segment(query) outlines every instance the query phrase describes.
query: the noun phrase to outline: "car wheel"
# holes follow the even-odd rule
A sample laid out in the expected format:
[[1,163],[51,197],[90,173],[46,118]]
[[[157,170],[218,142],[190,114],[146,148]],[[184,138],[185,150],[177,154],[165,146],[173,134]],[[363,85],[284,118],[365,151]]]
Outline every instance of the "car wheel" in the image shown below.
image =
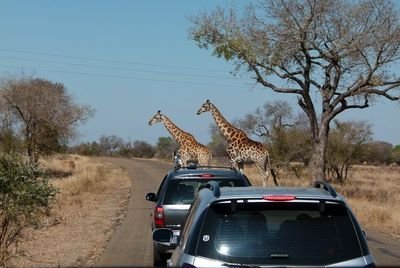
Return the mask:
[[156,247],[153,247],[153,266],[156,267],[166,267],[166,256],[162,254],[158,251]]

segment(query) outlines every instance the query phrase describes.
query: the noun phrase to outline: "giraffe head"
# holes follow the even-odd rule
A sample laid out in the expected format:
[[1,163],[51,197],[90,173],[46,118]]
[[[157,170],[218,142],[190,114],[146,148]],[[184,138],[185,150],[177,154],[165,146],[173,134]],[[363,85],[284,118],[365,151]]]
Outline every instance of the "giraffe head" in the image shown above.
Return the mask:
[[162,115],[160,110],[158,110],[158,112],[152,117],[148,123],[150,125],[152,125],[159,122],[162,122]]
[[212,104],[208,99],[200,108],[197,112],[197,115],[200,115],[201,113],[210,111],[212,107],[211,108]]

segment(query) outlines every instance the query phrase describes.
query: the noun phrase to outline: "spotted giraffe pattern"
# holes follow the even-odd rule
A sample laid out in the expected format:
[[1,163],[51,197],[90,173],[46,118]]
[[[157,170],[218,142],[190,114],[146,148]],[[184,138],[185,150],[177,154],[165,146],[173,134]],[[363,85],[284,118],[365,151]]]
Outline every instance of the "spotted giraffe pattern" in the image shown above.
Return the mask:
[[[233,126],[226,120],[214,104],[213,105],[208,99],[197,112],[198,115],[204,112],[211,112],[212,115],[221,134],[224,136],[228,143],[227,152],[232,166],[239,169],[239,164],[249,160],[253,161],[262,176],[263,182],[263,186],[266,186],[269,175],[271,169],[269,153],[268,149],[266,145],[248,138],[244,131]],[[275,186],[278,184],[274,177]]]
[[197,141],[192,134],[186,132],[177,127],[169,118],[161,113],[159,110],[149,121],[149,125],[153,125],[155,123],[162,122],[165,126],[168,131],[177,143],[178,143],[179,147],[178,153],[184,167],[190,161],[197,161],[199,165],[206,166],[211,165],[212,155],[208,148],[202,144]]

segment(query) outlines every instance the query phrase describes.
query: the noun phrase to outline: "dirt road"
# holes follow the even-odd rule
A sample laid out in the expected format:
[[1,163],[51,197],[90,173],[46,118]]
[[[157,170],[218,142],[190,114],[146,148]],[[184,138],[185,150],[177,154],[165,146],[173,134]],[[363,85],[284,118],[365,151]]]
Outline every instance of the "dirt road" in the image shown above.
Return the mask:
[[[128,206],[127,214],[125,219],[112,238],[109,242],[106,250],[99,260],[96,266],[111,267],[128,267],[126,266],[147,267],[152,266],[152,251],[151,230],[150,226],[151,218],[150,216],[151,212],[152,204],[144,199],[147,192],[156,192],[160,183],[167,171],[171,168],[170,164],[149,160],[145,160],[137,159],[133,160],[123,159],[108,159],[114,164],[121,166],[127,170],[132,182],[131,197]],[[369,247],[379,266],[398,266],[400,263],[400,241],[392,239],[387,236],[367,230]]]
[[169,164],[147,160],[109,159],[109,161],[126,169],[131,179],[132,186],[131,189],[131,197],[129,201],[126,216],[123,222],[109,242],[105,252],[100,258],[96,266],[111,267],[130,267],[134,266],[139,267],[148,267],[152,266],[152,258],[153,250],[151,236],[150,217],[152,205],[149,201],[145,200],[145,196],[147,192],[156,192],[159,185],[165,174],[172,166]]

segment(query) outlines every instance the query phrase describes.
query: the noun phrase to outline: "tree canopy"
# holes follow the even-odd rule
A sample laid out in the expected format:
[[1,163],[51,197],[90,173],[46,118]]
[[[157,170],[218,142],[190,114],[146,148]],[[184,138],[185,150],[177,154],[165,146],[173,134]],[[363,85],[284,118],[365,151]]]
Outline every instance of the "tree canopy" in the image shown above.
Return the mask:
[[393,65],[398,62],[400,54],[400,33],[399,12],[390,0],[363,0],[359,1],[341,0],[261,0],[254,4],[249,4],[241,13],[237,7],[218,8],[210,12],[204,12],[190,18],[192,25],[189,35],[201,48],[212,49],[215,55],[232,62],[236,71],[249,72],[257,83],[277,93],[297,95],[298,104],[307,116],[313,147],[310,163],[311,179],[325,178],[325,158],[330,122],[338,115],[347,110],[367,108],[377,96],[391,100],[400,100],[400,77]]
[[3,80],[0,89],[1,117],[9,119],[1,121],[9,127],[7,129],[14,131],[16,136],[22,137],[28,156],[35,161],[40,153],[49,153],[66,144],[76,133],[76,126],[80,123],[85,121],[93,114],[93,110],[90,106],[80,105],[76,104],[64,85],[60,83],[56,83],[40,78],[23,77],[16,79],[9,79]]

